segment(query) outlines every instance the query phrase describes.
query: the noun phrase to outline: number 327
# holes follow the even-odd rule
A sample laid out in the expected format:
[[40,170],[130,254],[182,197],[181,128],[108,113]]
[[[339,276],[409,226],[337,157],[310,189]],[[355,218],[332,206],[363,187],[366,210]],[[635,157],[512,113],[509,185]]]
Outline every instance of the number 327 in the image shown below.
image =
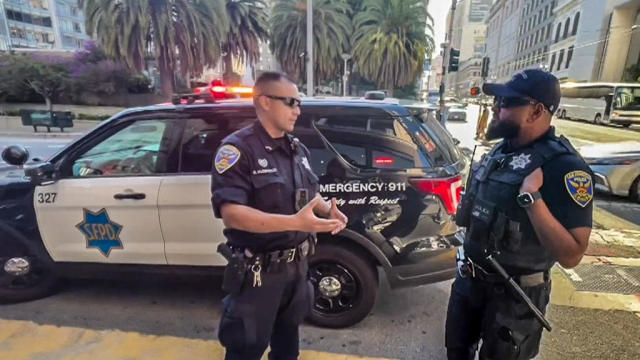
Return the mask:
[[40,193],[38,194],[37,195],[38,199],[38,203],[46,203],[50,204],[54,203],[57,195],[57,193]]

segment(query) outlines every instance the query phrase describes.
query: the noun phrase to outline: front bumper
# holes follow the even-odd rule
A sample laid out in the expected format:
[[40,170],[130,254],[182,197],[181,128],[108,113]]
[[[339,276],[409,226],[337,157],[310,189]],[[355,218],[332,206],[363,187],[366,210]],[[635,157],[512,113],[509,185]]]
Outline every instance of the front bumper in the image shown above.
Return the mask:
[[453,279],[456,273],[456,258],[457,248],[462,245],[464,238],[464,231],[459,231],[450,235],[428,238],[422,241],[420,245],[405,253],[395,261],[392,267],[387,270],[386,274],[391,288],[408,287],[423,285]]
[[596,190],[621,196],[628,196],[633,182],[640,174],[640,168],[636,165],[589,165],[595,174],[594,182]]

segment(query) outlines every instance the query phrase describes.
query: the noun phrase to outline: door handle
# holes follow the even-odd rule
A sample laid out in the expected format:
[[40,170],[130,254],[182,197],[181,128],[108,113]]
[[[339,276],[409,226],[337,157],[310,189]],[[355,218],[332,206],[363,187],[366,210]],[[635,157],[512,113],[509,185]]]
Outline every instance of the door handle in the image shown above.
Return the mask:
[[125,199],[142,200],[146,198],[146,194],[142,193],[120,193],[114,195],[114,199],[121,200]]

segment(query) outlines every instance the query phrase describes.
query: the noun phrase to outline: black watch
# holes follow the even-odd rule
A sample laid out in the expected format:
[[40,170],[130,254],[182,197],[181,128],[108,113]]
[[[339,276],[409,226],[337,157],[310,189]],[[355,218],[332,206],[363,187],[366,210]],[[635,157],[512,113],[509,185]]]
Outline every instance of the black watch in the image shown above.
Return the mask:
[[519,193],[521,194],[517,195],[516,200],[519,206],[523,208],[526,208],[533,204],[535,201],[541,199],[541,195],[539,191],[536,191],[531,193],[527,192]]

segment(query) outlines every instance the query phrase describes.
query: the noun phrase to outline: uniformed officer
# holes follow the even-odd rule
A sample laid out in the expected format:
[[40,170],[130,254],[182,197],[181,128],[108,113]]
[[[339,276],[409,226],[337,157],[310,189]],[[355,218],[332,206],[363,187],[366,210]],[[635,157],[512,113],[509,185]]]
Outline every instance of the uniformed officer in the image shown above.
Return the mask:
[[339,233],[346,225],[347,217],[337,209],[335,199],[326,203],[318,193],[318,179],[310,167],[308,149],[290,134],[300,113],[300,99],[296,85],[282,73],[265,72],[257,79],[254,89],[254,103],[258,119],[255,123],[232,134],[223,140],[217,152],[212,177],[212,202],[215,215],[222,218],[226,228],[223,232],[227,238],[229,263],[226,268],[223,289],[230,294],[224,298],[224,309],[219,328],[219,340],[226,349],[226,359],[259,359],[270,344],[269,359],[297,359],[299,352],[298,328],[314,303],[313,288],[307,278],[307,257],[315,244],[315,232]]
[[565,268],[575,267],[580,261],[587,247],[592,224],[592,203],[593,191],[592,174],[588,166],[565,138],[556,136],[550,122],[560,100],[559,82],[552,74],[539,70],[526,70],[515,75],[506,84],[485,84],[482,91],[495,97],[492,121],[486,134],[487,139],[504,139],[472,167],[471,182],[461,202],[456,221],[467,229],[464,245],[459,254],[459,271],[452,286],[446,323],[446,346],[449,359],[474,359],[480,338],[483,344],[479,354],[481,359],[530,359],[537,355],[543,326],[527,306],[496,272],[490,258],[495,259],[514,279],[542,313],[548,304],[551,284],[549,270],[557,261]]

